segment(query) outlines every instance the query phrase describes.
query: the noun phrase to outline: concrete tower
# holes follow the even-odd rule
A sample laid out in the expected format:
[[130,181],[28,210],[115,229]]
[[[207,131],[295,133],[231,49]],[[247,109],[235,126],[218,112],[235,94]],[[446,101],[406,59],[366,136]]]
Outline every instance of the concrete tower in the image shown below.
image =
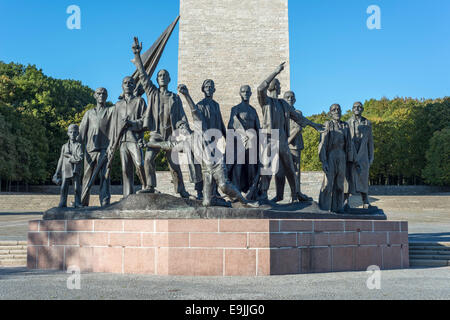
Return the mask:
[[[290,89],[288,0],[180,0],[180,16],[178,82],[187,85],[195,102],[200,101],[203,97],[201,86],[204,80],[209,78],[214,80],[216,85],[215,100],[220,104],[225,125],[227,125],[232,107],[240,103],[239,89],[241,85],[247,84],[252,87],[253,94],[251,103],[261,116],[261,110],[257,102],[256,90],[259,84],[282,62],[286,62],[286,67],[279,79],[281,83],[283,92]],[[191,120],[190,112],[185,104],[186,113]]]

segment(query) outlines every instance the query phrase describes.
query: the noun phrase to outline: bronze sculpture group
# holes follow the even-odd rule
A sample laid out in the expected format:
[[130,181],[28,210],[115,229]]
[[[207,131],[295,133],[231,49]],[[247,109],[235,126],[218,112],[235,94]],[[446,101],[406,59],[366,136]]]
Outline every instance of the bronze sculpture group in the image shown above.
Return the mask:
[[[63,146],[54,181],[61,184],[61,198],[60,207],[66,207],[69,182],[72,178],[75,189],[75,207],[89,206],[89,193],[97,176],[100,181],[100,203],[102,207],[110,205],[111,196],[109,174],[113,155],[117,148],[120,153],[124,198],[135,193],[134,178],[135,172],[143,188],[137,193],[156,193],[157,181],[155,160],[159,152],[164,151],[167,158],[175,190],[183,199],[191,197],[185,188],[181,167],[176,158],[181,151],[188,156],[190,181],[195,184],[197,199],[202,200],[205,207],[223,205],[224,201],[220,196],[219,191],[226,195],[232,202],[239,202],[248,207],[258,207],[260,203],[275,203],[283,200],[285,182],[287,178],[291,191],[291,203],[313,201],[300,191],[301,175],[301,152],[303,147],[302,129],[309,125],[321,133],[319,156],[325,175],[319,198],[320,209],[342,214],[349,206],[349,195],[360,193],[366,210],[370,207],[368,199],[369,170],[373,160],[373,143],[371,123],[361,115],[364,110],[362,103],[355,103],[352,118],[347,122],[341,122],[342,111],[340,106],[336,104],[330,107],[331,120],[322,125],[311,122],[295,109],[295,94],[288,90],[280,100],[281,86],[276,77],[285,69],[282,63],[256,90],[263,117],[261,122],[255,108],[250,105],[251,87],[243,84],[240,89],[241,103],[232,108],[228,127],[224,125],[219,104],[214,100],[215,84],[210,78],[204,81],[202,89],[205,98],[197,103],[193,101],[186,86],[180,85],[177,92],[187,101],[194,121],[189,124],[179,95],[168,90],[171,75],[165,69],[157,73],[158,87],[154,85],[141,56],[142,45],[136,39],[132,48],[139,82],[132,77],[124,77],[122,84],[123,94],[113,107],[106,107],[107,90],[101,87],[95,91],[96,107],[85,114],[80,126],[72,125],[68,129],[69,142]],[[269,202],[268,193],[272,175],[276,178],[276,197]],[[222,152],[217,146],[220,140],[226,138],[226,152]],[[150,140],[145,142],[144,135],[146,131],[150,131]],[[84,175],[81,179],[83,157],[84,161]],[[147,103],[141,96],[146,93]]]

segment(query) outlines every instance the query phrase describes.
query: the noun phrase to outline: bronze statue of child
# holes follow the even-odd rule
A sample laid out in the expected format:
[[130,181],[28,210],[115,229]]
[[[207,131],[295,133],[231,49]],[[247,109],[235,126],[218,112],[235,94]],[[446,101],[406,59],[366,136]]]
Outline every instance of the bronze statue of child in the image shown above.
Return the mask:
[[71,124],[68,128],[69,141],[62,146],[61,152],[56,171],[53,177],[53,182],[58,185],[61,185],[61,194],[59,207],[63,208],[67,207],[67,200],[70,182],[73,181],[75,199],[73,207],[78,208],[82,207],[81,200],[81,193],[82,189],[81,180],[81,169],[83,157],[83,152],[82,145],[77,140],[79,133],[79,125]]

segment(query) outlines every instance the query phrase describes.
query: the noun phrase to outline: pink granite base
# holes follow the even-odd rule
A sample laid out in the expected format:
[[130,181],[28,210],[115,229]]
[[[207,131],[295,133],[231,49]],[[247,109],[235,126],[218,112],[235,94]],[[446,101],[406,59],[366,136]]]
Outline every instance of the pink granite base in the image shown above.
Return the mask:
[[323,220],[75,220],[71,221],[33,221],[29,222],[27,265],[29,269],[50,269],[65,270],[72,266],[78,266],[82,272],[95,272],[133,274],[202,276],[258,276],[347,271],[365,271],[368,266],[376,265],[383,269],[409,268],[408,243],[408,222],[390,221]]

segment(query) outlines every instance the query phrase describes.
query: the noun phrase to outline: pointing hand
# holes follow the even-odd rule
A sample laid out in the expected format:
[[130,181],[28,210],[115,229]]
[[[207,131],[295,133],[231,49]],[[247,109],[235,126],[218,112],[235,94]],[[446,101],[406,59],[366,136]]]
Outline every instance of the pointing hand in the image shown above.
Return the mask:
[[284,70],[286,62],[284,62],[278,66],[276,70],[277,75],[278,74],[280,73]]

